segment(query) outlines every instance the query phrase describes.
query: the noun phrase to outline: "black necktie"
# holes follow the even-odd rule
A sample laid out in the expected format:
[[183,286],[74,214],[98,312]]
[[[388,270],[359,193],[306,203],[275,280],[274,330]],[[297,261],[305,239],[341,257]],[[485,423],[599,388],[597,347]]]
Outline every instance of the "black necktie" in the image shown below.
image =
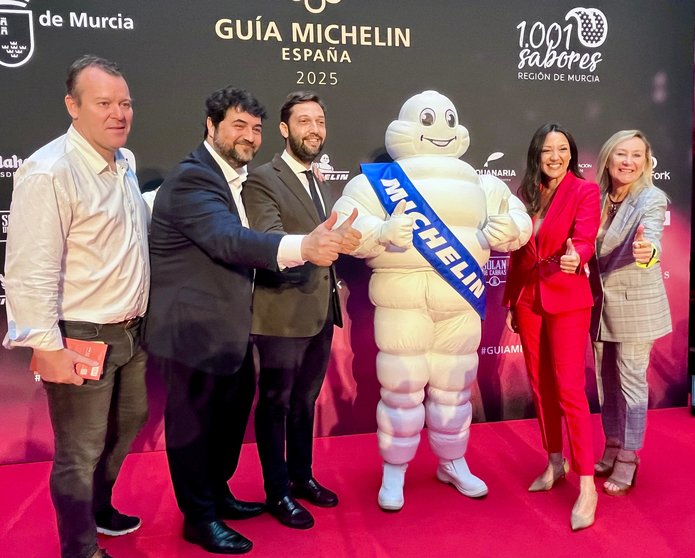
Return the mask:
[[310,195],[314,205],[322,222],[326,219],[326,215],[322,205],[321,200],[318,193],[312,170],[302,171],[306,175],[308,182]]

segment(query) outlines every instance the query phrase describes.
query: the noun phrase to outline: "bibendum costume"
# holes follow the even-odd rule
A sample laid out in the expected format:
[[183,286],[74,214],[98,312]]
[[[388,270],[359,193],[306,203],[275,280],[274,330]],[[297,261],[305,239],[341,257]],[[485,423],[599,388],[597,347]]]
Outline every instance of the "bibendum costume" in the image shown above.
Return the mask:
[[464,495],[477,498],[488,493],[485,483],[471,473],[464,457],[472,418],[471,387],[476,377],[484,297],[485,279],[480,270],[488,260],[491,249],[504,252],[520,248],[531,235],[531,222],[523,206],[502,181],[491,175],[478,175],[472,167],[459,159],[469,146],[469,133],[459,122],[453,102],[435,91],[426,91],[405,101],[397,120],[388,125],[384,145],[395,162],[384,165],[363,165],[363,173],[350,180],[334,208],[343,221],[355,207],[360,213],[353,226],[363,234],[361,245],[352,255],[365,259],[373,271],[368,292],[375,309],[375,337],[378,348],[377,373],[382,395],[377,408],[378,442],[384,462],[382,485],[377,500],[383,509],[398,510],[404,505],[403,486],[407,466],[414,456],[426,421],[431,447],[439,459],[438,480],[454,485]]

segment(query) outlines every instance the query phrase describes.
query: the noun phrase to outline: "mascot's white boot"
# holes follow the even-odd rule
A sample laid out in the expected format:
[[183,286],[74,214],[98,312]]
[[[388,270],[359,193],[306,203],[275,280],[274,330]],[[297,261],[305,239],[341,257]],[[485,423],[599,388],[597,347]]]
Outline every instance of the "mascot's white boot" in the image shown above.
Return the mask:
[[464,457],[453,460],[441,461],[437,471],[437,478],[442,482],[451,484],[461,493],[466,496],[473,498],[477,498],[485,496],[488,492],[488,488],[484,481],[472,474]]
[[383,471],[382,484],[378,494],[378,503],[381,508],[388,511],[398,511],[404,506],[404,500],[403,489],[407,464],[396,465],[384,462],[383,467]]

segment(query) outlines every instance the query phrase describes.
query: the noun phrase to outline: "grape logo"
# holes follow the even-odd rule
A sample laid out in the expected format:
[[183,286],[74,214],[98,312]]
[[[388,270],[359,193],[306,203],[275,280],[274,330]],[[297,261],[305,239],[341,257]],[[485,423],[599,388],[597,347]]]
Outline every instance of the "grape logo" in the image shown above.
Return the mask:
[[337,4],[342,0],[292,0],[295,2],[303,2],[305,7],[310,13],[314,14],[318,14],[323,12],[326,8],[328,4]]
[[30,0],[0,0],[0,65],[8,67],[17,67],[26,63],[32,56],[34,49],[34,38],[33,19],[31,10],[21,9],[26,7]]
[[519,58],[517,80],[599,83],[600,79],[597,70],[603,59],[603,54],[598,48],[606,42],[608,35],[608,22],[604,12],[595,8],[575,7],[567,12],[562,20],[559,15],[556,21],[521,21],[516,27],[518,34]]
[[595,8],[588,8],[578,7],[571,10],[566,14],[565,19],[575,18],[578,24],[577,31],[577,35],[579,40],[582,45],[588,48],[596,48],[602,45],[606,41],[608,30],[608,23],[605,15],[599,10]]

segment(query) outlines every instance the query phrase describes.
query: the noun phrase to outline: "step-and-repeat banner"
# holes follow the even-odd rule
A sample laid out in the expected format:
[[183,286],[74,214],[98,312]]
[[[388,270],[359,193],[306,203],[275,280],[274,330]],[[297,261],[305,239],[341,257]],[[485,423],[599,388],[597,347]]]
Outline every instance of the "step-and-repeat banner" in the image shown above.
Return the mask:
[[[645,131],[654,148],[654,182],[670,196],[663,246],[663,272],[673,316],[674,332],[656,343],[649,373],[651,407],[685,405],[687,398],[687,353],[691,196],[691,131],[693,96],[693,3],[661,0],[516,0],[408,0],[211,0],[152,2],[137,0],[0,0],[0,259],[3,263],[14,172],[33,151],[64,132],[70,123],[63,105],[65,69],[76,57],[89,52],[117,61],[125,72],[135,104],[135,118],[129,146],[136,154],[142,189],[153,189],[174,164],[195,147],[202,136],[205,97],[212,91],[230,83],[253,91],[269,109],[262,147],[253,164],[263,164],[284,147],[277,128],[279,107],[289,91],[312,88],[326,100],[328,137],[321,163],[337,195],[363,162],[384,160],[384,133],[407,97],[432,88],[450,97],[471,137],[471,146],[462,158],[482,174],[494,174],[516,191],[523,174],[526,150],[533,131],[544,122],[557,119],[572,131],[580,149],[580,165],[586,177],[593,179],[596,156],[602,143],[618,129],[637,128]],[[317,433],[326,435],[374,431],[379,388],[375,376],[376,348],[373,339],[373,310],[366,295],[369,271],[363,261],[346,258],[339,261],[347,319],[345,328],[336,332],[331,362],[317,415]],[[484,323],[475,401],[475,420],[499,420],[534,416],[518,337],[506,331],[500,301],[506,278],[507,256],[494,253],[485,269],[488,285],[488,317]],[[51,457],[51,435],[44,392],[28,369],[28,350],[0,351],[0,463],[46,459]],[[163,385],[155,370],[149,376],[151,418],[135,449],[162,448]],[[598,410],[592,365],[587,366],[587,379],[593,409]],[[0,336],[6,333],[4,306],[0,306]]]

